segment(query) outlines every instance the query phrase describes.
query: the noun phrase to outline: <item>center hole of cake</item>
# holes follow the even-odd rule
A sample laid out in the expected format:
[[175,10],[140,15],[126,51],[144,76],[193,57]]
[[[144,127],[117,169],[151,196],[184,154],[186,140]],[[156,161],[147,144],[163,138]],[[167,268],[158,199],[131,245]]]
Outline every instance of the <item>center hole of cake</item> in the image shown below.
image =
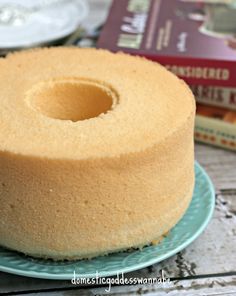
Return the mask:
[[73,80],[64,80],[62,81],[55,81],[46,83],[42,83],[33,90],[30,95],[30,103],[33,108],[48,117],[56,119],[65,120],[78,121],[93,118],[98,116],[101,114],[106,113],[113,108],[116,101],[116,97],[114,91],[108,87],[93,81]]

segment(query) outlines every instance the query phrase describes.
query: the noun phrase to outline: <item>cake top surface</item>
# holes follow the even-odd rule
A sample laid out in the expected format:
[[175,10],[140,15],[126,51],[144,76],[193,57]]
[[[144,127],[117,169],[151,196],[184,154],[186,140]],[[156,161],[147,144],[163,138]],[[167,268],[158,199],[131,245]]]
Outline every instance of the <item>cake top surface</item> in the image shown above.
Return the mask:
[[190,116],[194,116],[195,108],[195,103],[191,92],[185,83],[160,65],[140,57],[136,57],[121,53],[112,53],[104,50],[58,47],[54,48],[35,49],[12,54],[0,59],[0,129],[0,150],[16,154],[53,158],[80,159],[110,157],[144,150],[162,141],[181,127]]

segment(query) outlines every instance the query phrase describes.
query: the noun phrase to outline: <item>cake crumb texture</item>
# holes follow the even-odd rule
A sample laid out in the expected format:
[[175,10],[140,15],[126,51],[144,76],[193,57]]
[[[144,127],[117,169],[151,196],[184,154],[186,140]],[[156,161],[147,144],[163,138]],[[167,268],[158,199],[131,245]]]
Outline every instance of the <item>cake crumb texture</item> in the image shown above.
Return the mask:
[[0,205],[0,245],[33,256],[57,260],[90,258],[96,256],[156,242],[176,224],[185,212],[191,200],[194,183],[194,159],[193,132],[195,112],[195,102],[191,92],[185,83],[160,65],[142,58],[103,50],[58,47],[23,51],[0,59]]

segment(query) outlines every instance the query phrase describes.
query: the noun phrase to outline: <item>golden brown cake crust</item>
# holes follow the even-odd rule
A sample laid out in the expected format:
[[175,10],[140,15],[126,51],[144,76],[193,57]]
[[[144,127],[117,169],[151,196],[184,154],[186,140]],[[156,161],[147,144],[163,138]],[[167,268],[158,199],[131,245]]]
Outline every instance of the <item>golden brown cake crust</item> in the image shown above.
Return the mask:
[[[123,54],[114,54],[103,50],[68,48],[53,48],[28,51],[11,55],[4,59],[0,59],[0,73],[5,79],[0,80],[0,129],[0,204],[0,245],[35,256],[57,259],[75,258],[85,258],[146,244],[160,237],[176,224],[185,211],[191,199],[194,181],[193,129],[195,110],[194,98],[185,83],[159,65],[144,59]],[[78,93],[91,103],[78,102]],[[73,108],[68,108],[64,101],[66,95]]]

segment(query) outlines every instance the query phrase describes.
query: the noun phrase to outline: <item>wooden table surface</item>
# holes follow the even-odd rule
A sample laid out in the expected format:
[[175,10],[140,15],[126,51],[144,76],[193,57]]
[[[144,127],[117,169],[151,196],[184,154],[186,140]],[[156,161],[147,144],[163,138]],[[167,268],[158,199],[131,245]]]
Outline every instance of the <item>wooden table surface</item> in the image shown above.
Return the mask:
[[[171,296],[176,295],[184,296],[199,295],[224,295],[231,296],[236,295],[236,181],[236,153],[200,144],[195,144],[195,150],[196,158],[199,162],[206,170],[212,179],[216,190],[216,208],[212,219],[203,234],[185,249],[172,257],[162,262],[132,273],[125,275],[128,277],[155,277],[160,276],[160,270],[164,270],[166,277],[171,278],[171,283],[166,287],[162,287],[157,285],[141,286],[121,286],[113,287],[110,295],[144,295],[148,296],[155,295],[167,295]],[[74,286],[68,281],[43,280],[18,276],[0,272],[0,295],[37,295],[41,296],[58,295],[106,295],[105,288],[100,288]],[[106,15],[110,0],[90,0],[90,14],[85,24],[87,27],[91,28],[102,23]]]

